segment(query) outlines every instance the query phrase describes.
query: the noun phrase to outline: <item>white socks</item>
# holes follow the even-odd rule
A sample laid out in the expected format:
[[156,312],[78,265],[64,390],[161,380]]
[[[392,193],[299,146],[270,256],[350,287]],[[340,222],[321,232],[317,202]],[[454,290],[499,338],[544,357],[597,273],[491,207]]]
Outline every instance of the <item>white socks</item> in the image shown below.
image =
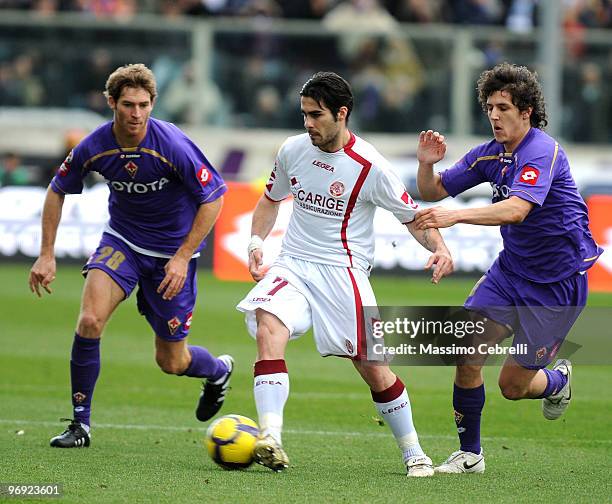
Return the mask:
[[372,392],[372,396],[377,410],[382,419],[388,424],[392,431],[398,445],[403,455],[404,461],[413,456],[425,455],[419,443],[417,434],[413,423],[411,407],[408,395],[403,383],[398,377],[396,382],[389,388],[381,392]]
[[254,395],[258,416],[258,420],[261,436],[270,435],[275,438],[278,443],[282,445],[282,440],[283,410],[289,394],[289,378],[284,360],[265,360],[255,363]]

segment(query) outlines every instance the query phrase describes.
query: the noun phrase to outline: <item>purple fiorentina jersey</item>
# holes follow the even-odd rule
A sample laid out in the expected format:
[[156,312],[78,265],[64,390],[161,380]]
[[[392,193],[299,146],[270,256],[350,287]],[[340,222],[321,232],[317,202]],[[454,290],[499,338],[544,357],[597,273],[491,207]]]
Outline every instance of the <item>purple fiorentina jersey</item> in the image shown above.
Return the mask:
[[499,261],[503,267],[528,280],[540,283],[556,282],[591,267],[603,251],[594,241],[588,226],[589,222],[587,208],[573,179],[565,152],[553,138],[537,128],[532,127],[513,153],[505,153],[503,145],[494,140],[478,146],[470,151],[455,165],[441,174],[443,184],[448,193],[453,197],[469,188],[488,181],[493,189],[493,204],[515,195],[535,205],[521,224],[500,226],[504,247],[499,256]]
[[[84,178],[90,170],[97,172],[105,178],[110,189],[109,204],[110,219],[106,231],[119,237],[141,252],[172,256],[176,252],[192,227],[193,220],[200,205],[214,201],[227,191],[227,186],[197,146],[179,129],[173,124],[150,118],[145,137],[138,147],[128,148],[119,147],[112,132],[112,121],[102,125],[86,137],[68,156],[51,182],[52,189],[58,193],[77,194],[82,192]],[[204,246],[204,241],[197,249],[198,253]]]

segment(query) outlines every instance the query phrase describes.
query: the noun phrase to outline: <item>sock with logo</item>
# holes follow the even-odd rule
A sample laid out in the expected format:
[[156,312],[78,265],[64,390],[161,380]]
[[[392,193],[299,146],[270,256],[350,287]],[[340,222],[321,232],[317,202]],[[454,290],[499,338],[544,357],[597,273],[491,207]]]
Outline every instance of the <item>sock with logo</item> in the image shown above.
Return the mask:
[[180,375],[201,378],[209,378],[213,380],[216,380],[224,376],[228,371],[228,365],[222,360],[213,356],[207,349],[197,346],[188,346],[189,351],[191,354],[191,361],[189,367]]
[[283,358],[276,360],[261,360],[255,363],[254,370],[254,395],[258,416],[258,421],[260,429],[260,433],[264,436],[269,434],[277,440],[280,445],[282,441],[283,410],[289,394],[289,379],[286,364]]
[[411,457],[416,456],[425,455],[419,443],[418,437],[413,422],[410,401],[405,387],[401,380],[397,377],[395,383],[388,388],[380,392],[371,391],[372,398],[378,412],[381,417],[390,427],[403,456],[405,462]]
[[460,442],[460,450],[467,451],[477,454],[481,453],[480,434],[481,415],[485,402],[485,391],[484,384],[478,387],[468,389],[459,387],[454,383],[453,398],[453,402],[455,421]]
[[541,395],[537,398],[543,398],[548,397],[557,393],[566,385],[568,379],[567,376],[562,373],[558,370],[550,370],[545,368],[541,370],[543,371],[547,378],[547,384],[545,389]]
[[100,371],[100,338],[94,339],[84,338],[75,333],[72,348],[70,366],[73,410],[74,420],[88,426],[90,425],[90,414],[92,397],[97,379]]

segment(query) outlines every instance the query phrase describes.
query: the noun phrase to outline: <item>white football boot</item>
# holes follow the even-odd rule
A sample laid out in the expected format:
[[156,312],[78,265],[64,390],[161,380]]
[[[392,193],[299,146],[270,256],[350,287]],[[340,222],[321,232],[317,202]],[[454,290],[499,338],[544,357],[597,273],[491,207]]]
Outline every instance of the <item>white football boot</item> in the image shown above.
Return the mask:
[[289,463],[289,460],[287,455],[278,441],[272,436],[268,434],[268,435],[258,438],[255,444],[254,451],[254,458],[256,462],[277,472],[281,471],[287,468]]
[[431,460],[428,456],[424,455],[417,455],[409,458],[405,461],[407,472],[407,477],[429,477],[434,475],[434,471],[433,464]]
[[444,463],[434,469],[436,473],[449,474],[474,473],[483,473],[485,470],[485,462],[482,450],[480,454],[458,450],[452,453]]
[[565,386],[555,394],[542,399],[542,411],[545,418],[551,420],[558,419],[564,413],[568,406],[571,399],[571,383],[572,365],[570,361],[566,359],[558,359],[553,367],[553,370],[558,370],[567,377],[567,382]]

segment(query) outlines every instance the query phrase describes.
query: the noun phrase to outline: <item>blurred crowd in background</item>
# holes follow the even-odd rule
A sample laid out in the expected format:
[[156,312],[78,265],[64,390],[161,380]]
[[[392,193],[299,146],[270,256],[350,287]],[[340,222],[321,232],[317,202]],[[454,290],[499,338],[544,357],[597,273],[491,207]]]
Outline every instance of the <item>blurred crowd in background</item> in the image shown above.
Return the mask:
[[[367,12],[369,16],[383,17],[387,16],[399,22],[507,25],[511,29],[525,29],[537,22],[534,8],[539,0],[0,0],[0,8],[29,9],[41,15],[47,15],[62,11],[80,12],[88,16],[126,18],[142,13],[153,13],[168,16],[260,16],[309,19],[337,18],[357,12]],[[574,24],[589,28],[612,28],[612,2],[608,0],[558,0],[563,3],[565,24]]]
[[[354,89],[357,106],[351,118],[353,128],[365,132],[413,132],[432,127],[449,133],[453,72],[453,38],[413,37],[398,29],[401,23],[439,23],[449,26],[484,25],[499,27],[515,34],[526,34],[525,43],[493,36],[479,40],[464,58],[474,82],[481,70],[504,60],[534,66],[537,52],[534,42],[527,37],[541,21],[538,0],[104,0],[0,0],[0,9],[27,11],[30,18],[41,20],[41,25],[2,25],[0,33],[0,107],[82,108],[110,119],[111,115],[102,93],[107,76],[119,65],[139,61],[151,66],[158,80],[159,97],[154,116],[182,124],[239,127],[301,129],[298,94],[301,85],[316,70],[333,70],[348,78]],[[593,28],[612,29],[612,0],[561,0],[564,32],[570,36],[564,44],[562,138],[571,142],[612,143],[612,92],[612,43],[589,46],[582,42],[580,34]],[[245,32],[214,30],[206,84],[197,87],[191,34],[184,30],[156,30],[154,21],[150,29],[131,28],[130,21],[142,14],[156,14],[161,21],[236,16],[260,19],[263,29]],[[61,12],[76,12],[87,18],[111,21],[130,30],[57,26],[43,22]],[[316,20],[326,29],[316,34],[269,32],[264,26],[278,18]],[[0,185],[22,183],[20,164],[10,153],[0,159]],[[487,135],[491,132],[472,92],[473,134]],[[386,35],[367,35],[372,28]]]

